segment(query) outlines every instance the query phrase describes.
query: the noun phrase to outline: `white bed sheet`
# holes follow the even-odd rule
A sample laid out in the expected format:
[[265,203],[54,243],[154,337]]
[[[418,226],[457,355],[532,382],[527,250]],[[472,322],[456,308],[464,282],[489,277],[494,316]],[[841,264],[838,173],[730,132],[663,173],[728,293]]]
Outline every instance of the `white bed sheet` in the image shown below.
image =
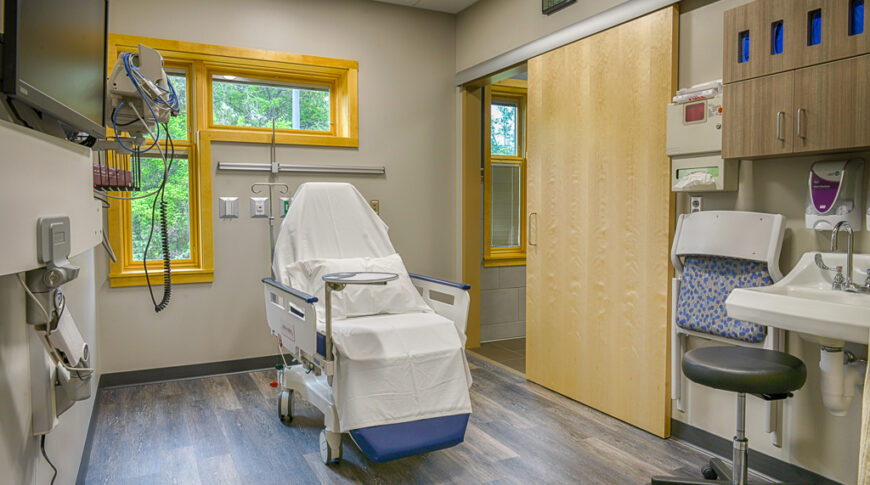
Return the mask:
[[336,369],[333,387],[341,431],[472,412],[468,389],[471,383],[471,377],[460,337],[452,321],[434,312],[358,317],[335,321],[333,325],[333,335],[336,352]]

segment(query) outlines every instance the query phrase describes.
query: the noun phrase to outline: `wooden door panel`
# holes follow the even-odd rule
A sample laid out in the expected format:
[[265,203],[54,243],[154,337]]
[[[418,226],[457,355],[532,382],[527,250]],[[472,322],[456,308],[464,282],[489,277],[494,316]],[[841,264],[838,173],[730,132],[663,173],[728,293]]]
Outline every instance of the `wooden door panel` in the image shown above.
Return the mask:
[[723,143],[722,152],[724,158],[749,158],[766,157],[791,153],[793,149],[793,136],[795,124],[793,107],[794,73],[790,71],[778,74],[725,85],[723,97]]
[[673,199],[670,191],[669,160],[665,154],[666,106],[676,86],[675,43],[678,17],[673,6],[529,60],[527,210],[531,220],[527,262],[527,378],[658,435],[668,435],[670,411],[668,384],[669,240],[673,222]]
[[795,72],[795,117],[800,116],[800,126],[796,128],[794,152],[811,152],[827,150],[842,150],[870,146],[870,56],[862,56],[799,70]]

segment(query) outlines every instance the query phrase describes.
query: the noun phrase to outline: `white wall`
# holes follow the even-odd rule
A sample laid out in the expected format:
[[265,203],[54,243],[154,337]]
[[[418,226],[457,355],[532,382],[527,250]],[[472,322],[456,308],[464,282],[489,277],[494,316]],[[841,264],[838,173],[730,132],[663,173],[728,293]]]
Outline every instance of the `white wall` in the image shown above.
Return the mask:
[[[796,336],[789,336],[788,351],[804,360],[808,368],[808,382],[785,406],[784,445],[781,449],[773,446],[767,434],[763,433],[764,404],[754,397],[748,400],[748,434],[752,448],[841,482],[853,484],[856,480],[861,401],[857,399],[846,417],[832,417],[821,404],[818,364],[819,346],[804,341]],[[803,215],[809,166],[816,160],[843,157],[835,156],[792,158],[742,163],[740,193],[707,195],[704,209],[732,210],[736,208],[784,214],[788,220],[781,264],[784,272],[790,271],[804,252],[827,248],[828,239],[803,227]],[[580,2],[549,18],[539,16],[538,3],[519,0],[483,0],[459,14],[457,22],[457,71],[491,58],[621,2]],[[681,3],[679,88],[722,77],[723,12],[751,0],[686,0]],[[711,432],[730,440],[734,433],[736,402],[733,394],[690,384],[688,392],[688,413],[681,413],[673,409],[674,418]],[[870,252],[870,235],[864,232],[856,234],[856,252]],[[687,196],[678,198],[678,214],[687,211]],[[866,346],[849,346],[859,356],[867,356]],[[854,154],[870,161],[869,152]],[[699,345],[693,340],[689,345]]]
[[[0,480],[4,484],[47,484],[51,477],[51,470],[40,455],[39,439],[31,435],[31,405],[29,341],[28,333],[32,331],[25,321],[25,307],[26,297],[13,274],[0,277]],[[96,392],[97,374],[92,381],[92,396],[89,400],[77,403],[61,416],[59,426],[46,437],[46,450],[48,455],[59,470],[56,485],[74,484],[77,474]],[[96,340],[95,287],[94,272],[94,249],[70,260],[81,268],[79,278],[63,286],[68,306],[85,340],[91,343],[92,364],[97,365],[99,356],[97,346],[93,344]]]
[[541,1],[523,0],[481,0],[460,13],[457,17],[456,28],[456,72],[460,71],[515,48],[530,42],[624,2],[624,0],[581,0],[549,16],[541,15]]
[[[360,0],[305,1],[301,0],[259,0],[242,2],[226,0],[156,1],[143,10],[139,1],[112,0],[109,32],[356,60],[359,64],[360,145],[358,149],[278,147],[277,158],[281,163],[385,165],[387,176],[316,177],[282,174],[277,178],[294,189],[300,182],[316,180],[352,181],[368,199],[380,199],[382,217],[391,226],[390,235],[410,271],[451,279],[458,275],[458,190],[454,91],[455,45],[454,16],[445,14]],[[214,215],[218,196],[240,196],[240,220],[214,220],[215,283],[174,286],[170,307],[155,316],[145,288],[110,289],[106,277],[109,265],[101,254],[97,259],[98,300],[104,324],[100,336],[104,373],[245,358],[275,353],[275,344],[266,326],[260,278],[269,275],[267,222],[247,218],[250,183],[267,180],[267,174],[216,173],[216,161],[267,162],[270,154],[267,145],[217,143],[212,151]]]

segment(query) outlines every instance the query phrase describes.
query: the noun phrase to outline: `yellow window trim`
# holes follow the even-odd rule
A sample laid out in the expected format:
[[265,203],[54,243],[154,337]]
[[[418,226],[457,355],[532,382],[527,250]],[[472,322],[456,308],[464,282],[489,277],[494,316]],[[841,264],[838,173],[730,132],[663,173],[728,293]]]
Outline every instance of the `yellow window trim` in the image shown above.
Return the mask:
[[[214,266],[211,171],[212,167],[211,142],[271,143],[271,130],[267,128],[220,126],[212,124],[211,74],[230,74],[248,77],[324,86],[330,88],[330,130],[326,132],[279,129],[275,138],[276,144],[351,147],[359,147],[358,98],[358,63],[354,61],[267,51],[116,34],[109,34],[107,60],[110,71],[121,52],[135,52],[139,42],[160,51],[167,67],[184,69],[187,74],[188,140],[174,140],[176,149],[187,151],[190,175],[191,259],[172,262],[172,283],[200,283],[213,281]],[[142,261],[133,261],[129,201],[112,200],[108,212],[109,238],[119,260],[110,265],[110,286],[117,287],[146,285]],[[149,279],[152,285],[162,284],[162,261],[148,261]],[[112,195],[130,195],[125,192]]]
[[[525,217],[526,197],[526,183],[527,175],[526,171],[525,142],[526,82],[519,80],[505,80],[487,88],[484,130],[484,219],[484,267],[492,267],[526,265],[527,222]],[[493,163],[519,165],[522,185],[520,206],[522,213],[520,220],[520,243],[518,247],[496,248],[491,248],[492,214],[491,168]],[[518,150],[518,156],[491,155],[490,138],[491,120],[489,114],[491,104],[496,101],[509,101],[517,104],[518,108],[517,136]]]
[[240,48],[116,34],[109,34],[109,47],[108,58],[110,70],[120,52],[136,50],[139,42],[160,51],[168,65],[174,62],[192,64],[194,69],[196,100],[195,124],[200,133],[214,132],[213,141],[260,143],[271,143],[271,128],[225,126],[212,124],[211,74],[230,74],[262,79],[326,86],[330,88],[331,107],[330,120],[332,124],[329,132],[277,129],[276,144],[352,147],[359,147],[358,98],[358,63],[354,61],[293,54],[257,49]]

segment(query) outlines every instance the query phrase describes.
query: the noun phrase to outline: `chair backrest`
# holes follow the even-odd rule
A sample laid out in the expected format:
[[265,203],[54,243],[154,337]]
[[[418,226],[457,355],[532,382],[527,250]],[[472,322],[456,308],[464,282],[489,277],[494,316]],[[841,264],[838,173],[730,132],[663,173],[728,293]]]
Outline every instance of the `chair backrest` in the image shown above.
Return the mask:
[[780,215],[732,211],[708,211],[680,216],[671,256],[681,280],[675,323],[684,329],[752,343],[763,342],[767,334],[766,326],[728,318],[725,308],[725,301],[733,289],[770,285],[782,277],[778,265],[784,231],[784,217]]
[[284,270],[287,266],[299,260],[371,257],[385,257],[396,253],[388,235],[388,227],[371,208],[366,200],[353,185],[346,183],[306,183],[299,186],[280,228],[275,247],[273,269],[277,278],[283,280]]

